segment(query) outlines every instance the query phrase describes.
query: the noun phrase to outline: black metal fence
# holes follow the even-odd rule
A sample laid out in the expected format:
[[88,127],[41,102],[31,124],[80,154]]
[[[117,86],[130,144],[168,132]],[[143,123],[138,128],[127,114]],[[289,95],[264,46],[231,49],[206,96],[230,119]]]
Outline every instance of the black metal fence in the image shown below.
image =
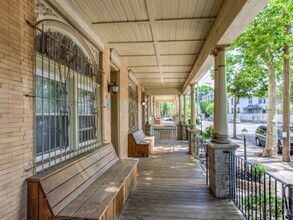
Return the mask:
[[230,164],[229,174],[230,178],[230,198],[244,215],[246,219],[254,220],[281,219],[293,219],[293,205],[292,200],[293,188],[293,184],[288,184],[265,171],[263,166],[260,164],[253,164],[231,153],[229,154]]
[[199,161],[201,166],[205,173],[206,179],[206,185],[208,185],[209,184],[208,179],[208,146],[207,142],[199,138],[198,139],[198,144],[197,142],[199,149]]

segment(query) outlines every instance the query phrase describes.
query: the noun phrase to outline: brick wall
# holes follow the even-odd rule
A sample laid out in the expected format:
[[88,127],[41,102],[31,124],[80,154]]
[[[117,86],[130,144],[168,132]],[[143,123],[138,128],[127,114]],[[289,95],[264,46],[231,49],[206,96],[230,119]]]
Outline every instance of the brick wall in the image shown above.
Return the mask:
[[34,15],[34,0],[10,0],[8,1],[1,1],[0,14],[0,113],[0,219],[26,219],[26,199],[27,191],[25,179],[33,173],[24,171],[32,166],[34,135],[34,98],[25,96],[25,94],[34,95],[34,74],[33,67],[34,53],[33,49],[34,41],[34,32],[32,28],[26,24],[25,19],[33,21]]

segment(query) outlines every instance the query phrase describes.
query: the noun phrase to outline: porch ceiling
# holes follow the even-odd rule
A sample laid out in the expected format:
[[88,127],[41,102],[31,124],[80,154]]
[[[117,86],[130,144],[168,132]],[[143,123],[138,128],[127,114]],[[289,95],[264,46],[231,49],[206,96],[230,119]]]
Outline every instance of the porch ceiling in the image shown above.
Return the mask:
[[[206,63],[209,57],[211,52],[217,44],[222,43],[229,44],[239,35],[244,28],[266,4],[268,0],[189,0],[86,0],[74,0],[70,1],[66,0],[67,4],[58,2],[57,5],[66,4],[77,12],[89,21],[89,26],[103,37],[138,79],[141,84],[145,87],[146,93],[154,88],[159,88],[162,90],[186,92],[190,83],[198,80],[206,71],[211,66],[211,62]],[[225,32],[231,35],[231,30],[229,30],[234,25],[232,37],[225,36]],[[236,18],[242,13],[246,14],[235,23]],[[77,19],[68,13],[71,19]],[[53,2],[57,2],[56,0],[47,0]]]
[[157,88],[176,87],[182,88],[188,76],[185,72],[191,72],[193,66],[208,35],[208,33],[216,18],[224,1],[222,0],[175,0],[171,1],[161,0],[130,0],[120,1],[114,0],[106,1],[86,0],[88,1],[74,0],[76,4],[88,18],[91,22],[95,29],[103,35],[146,89],[151,88]]

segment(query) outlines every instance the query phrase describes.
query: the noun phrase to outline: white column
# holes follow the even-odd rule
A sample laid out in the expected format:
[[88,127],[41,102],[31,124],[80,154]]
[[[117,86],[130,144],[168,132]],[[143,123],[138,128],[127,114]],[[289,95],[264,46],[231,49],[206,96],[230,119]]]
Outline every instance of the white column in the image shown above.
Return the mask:
[[154,110],[153,105],[153,98],[155,97],[151,96],[150,97],[150,113],[152,116],[153,112],[153,108]]
[[216,135],[218,132],[218,108],[219,110],[218,101],[219,88],[218,81],[218,53],[216,49],[215,49],[212,54],[214,57],[214,107],[213,124],[213,129],[212,140],[215,141],[216,139]]
[[147,120],[146,124],[149,125],[150,123],[150,118],[151,104],[151,100],[150,96],[146,96],[147,100]]
[[217,121],[218,125],[216,135],[216,140],[214,140],[218,143],[230,143],[228,132],[227,108],[227,89],[226,82],[225,61],[225,47],[219,47],[217,48],[218,54],[218,67],[217,65],[218,73],[217,84],[218,88],[217,103],[217,110],[218,114]]
[[[144,126],[146,122],[145,123],[145,119],[146,111],[145,113],[146,107],[146,105],[142,105],[142,115],[141,113],[142,117],[141,121],[142,119],[142,125],[144,131]],[[142,93],[142,102],[145,102],[146,101],[145,97],[145,93]]]
[[184,93],[183,98],[183,107],[184,105],[183,109],[184,113],[182,114],[184,115],[183,118],[183,124],[187,124],[186,121],[186,96]]
[[178,95],[179,105],[179,115],[178,124],[180,124],[181,126],[182,122],[182,95]]
[[191,84],[190,85],[191,90],[190,95],[191,111],[190,127],[192,129],[194,129],[196,127],[195,118],[195,83],[193,83]]

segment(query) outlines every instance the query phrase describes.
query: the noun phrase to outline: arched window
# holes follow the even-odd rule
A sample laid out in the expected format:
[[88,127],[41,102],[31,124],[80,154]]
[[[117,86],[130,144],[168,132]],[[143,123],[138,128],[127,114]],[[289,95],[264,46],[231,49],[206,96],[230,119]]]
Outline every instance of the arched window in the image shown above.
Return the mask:
[[101,72],[96,62],[91,62],[76,42],[64,34],[57,32],[46,32],[37,30],[36,41],[35,73],[36,119],[36,140],[35,161],[34,170],[37,172],[44,170],[84,152],[93,148],[100,146],[102,142],[101,137],[101,98],[100,96]]

